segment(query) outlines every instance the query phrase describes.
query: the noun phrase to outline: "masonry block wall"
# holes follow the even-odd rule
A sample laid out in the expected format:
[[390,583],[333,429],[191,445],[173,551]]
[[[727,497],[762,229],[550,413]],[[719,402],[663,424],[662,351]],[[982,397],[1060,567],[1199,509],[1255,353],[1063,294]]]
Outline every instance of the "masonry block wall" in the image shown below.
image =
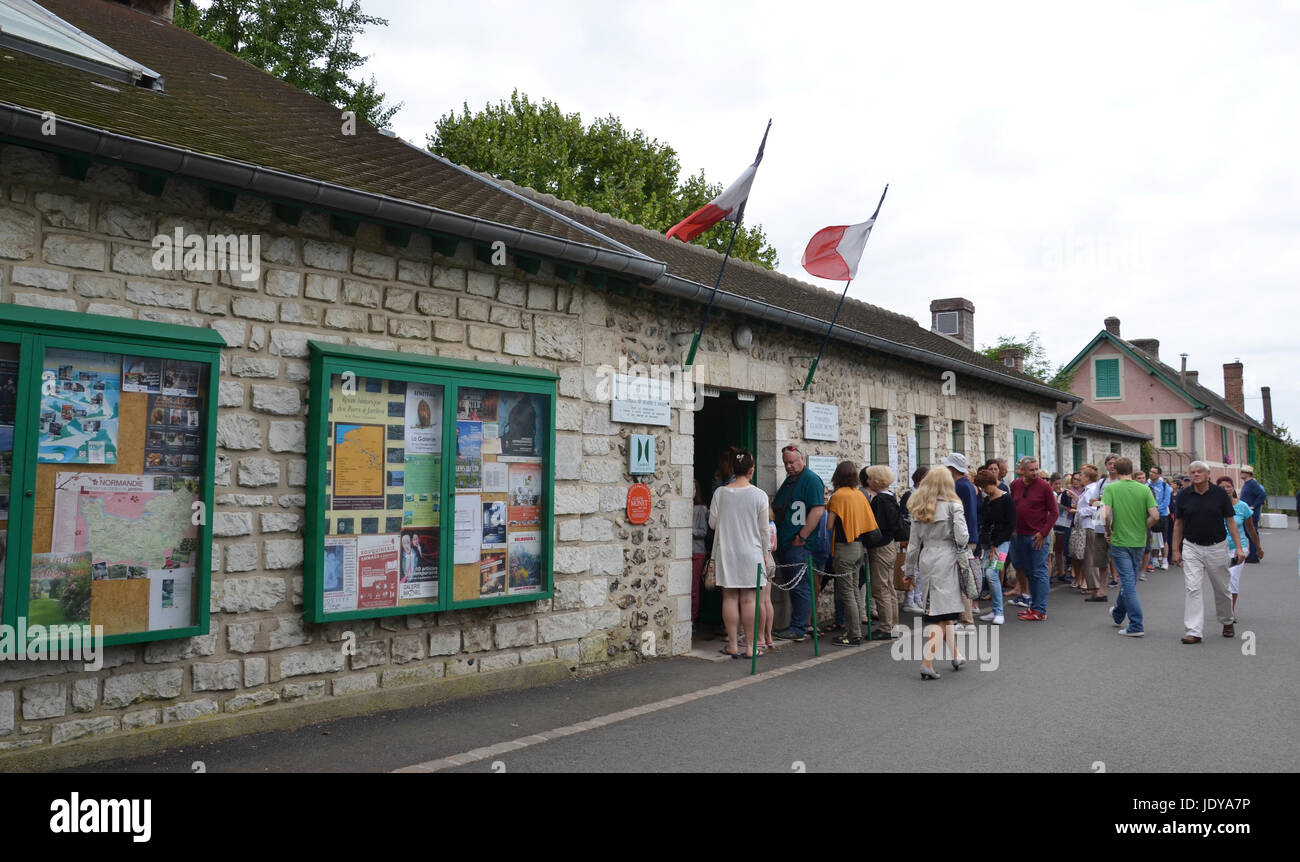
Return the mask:
[[[206,188],[170,178],[159,197],[141,191],[132,172],[96,163],[83,181],[61,177],[56,156],[20,147],[0,146],[0,302],[205,327],[223,336],[217,449],[210,634],[107,649],[102,671],[85,672],[80,663],[0,662],[0,753],[128,732],[267,708],[311,710],[313,703],[467,675],[561,663],[576,671],[644,661],[642,632],[653,631],[658,657],[690,650],[691,508],[695,413],[674,407],[671,428],[615,424],[601,392],[602,377],[619,364],[680,364],[700,309],[652,294],[634,298],[560,280],[547,262],[536,275],[477,262],[466,242],[452,258],[435,252],[428,237],[413,236],[406,248],[388,244],[378,226],[363,224],[353,237],[335,232],[327,215],[305,210],[295,226],[276,220],[270,202],[239,194],[231,211],[213,208]],[[559,375],[556,417],[554,599],[498,607],[317,625],[302,622],[308,347],[308,340],[550,369]],[[1009,456],[1012,427],[1037,428],[1037,410],[1053,408],[997,386],[958,377],[958,395],[942,396],[940,370],[831,345],[809,393],[800,390],[815,338],[730,314],[719,316],[703,342],[697,382],[757,394],[760,484],[772,493],[782,477],[779,447],[794,441],[809,451],[866,463],[870,409],[887,410],[889,426],[899,437],[901,476],[913,470],[907,437],[917,413],[931,417],[933,461],[948,452],[952,419],[968,421],[967,456],[974,464],[984,456],[976,423],[996,425],[996,453]],[[154,271],[151,239],[179,228],[187,234],[259,234],[262,270],[255,281],[241,282],[226,272]],[[627,437],[635,433],[655,434],[658,472],[648,479],[655,503],[649,524],[626,522]],[[838,404],[841,428],[836,444],[803,441],[803,400]],[[741,320],[754,329],[754,346],[744,355],[733,350],[728,332]],[[345,631],[358,638],[354,655],[341,649]]]

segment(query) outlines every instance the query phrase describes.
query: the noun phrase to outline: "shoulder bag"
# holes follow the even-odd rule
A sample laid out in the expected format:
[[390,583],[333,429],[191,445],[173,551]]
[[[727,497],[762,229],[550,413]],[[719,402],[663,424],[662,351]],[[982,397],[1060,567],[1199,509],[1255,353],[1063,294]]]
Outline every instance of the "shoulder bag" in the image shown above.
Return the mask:
[[968,545],[957,541],[955,534],[955,506],[949,506],[949,521],[951,529],[951,535],[957,548],[957,561],[956,565],[959,584],[964,595],[971,600],[977,600],[980,594],[980,589],[982,585],[982,573]]

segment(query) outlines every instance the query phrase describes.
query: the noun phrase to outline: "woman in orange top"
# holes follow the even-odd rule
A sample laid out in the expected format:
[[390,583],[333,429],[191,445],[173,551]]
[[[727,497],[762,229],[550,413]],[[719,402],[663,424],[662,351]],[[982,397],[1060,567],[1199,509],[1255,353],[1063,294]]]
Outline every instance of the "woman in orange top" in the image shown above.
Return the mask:
[[858,470],[852,461],[843,461],[837,467],[832,479],[833,492],[827,505],[829,530],[832,538],[831,570],[835,577],[835,597],[843,605],[846,633],[832,640],[834,644],[846,646],[862,644],[861,621],[866,615],[861,606],[857,586],[858,572],[864,561],[864,548],[858,537],[877,528],[877,523],[864,495],[858,491],[859,481]]

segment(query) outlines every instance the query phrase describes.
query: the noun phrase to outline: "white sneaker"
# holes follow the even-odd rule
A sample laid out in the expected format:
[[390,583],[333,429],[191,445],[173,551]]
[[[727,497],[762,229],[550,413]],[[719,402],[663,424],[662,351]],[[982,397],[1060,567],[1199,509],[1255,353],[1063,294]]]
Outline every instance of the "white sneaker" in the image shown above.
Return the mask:
[[1168,570],[1168,559],[1162,559],[1160,568],[1163,570]]
[[923,609],[913,605],[904,605],[903,611],[907,613],[918,614],[924,614]]
[[990,612],[981,616],[980,619],[986,622],[990,622],[996,625],[1003,625],[1005,621],[1004,616]]
[[1131,632],[1127,626],[1116,631],[1118,635],[1130,637],[1144,637],[1145,632]]

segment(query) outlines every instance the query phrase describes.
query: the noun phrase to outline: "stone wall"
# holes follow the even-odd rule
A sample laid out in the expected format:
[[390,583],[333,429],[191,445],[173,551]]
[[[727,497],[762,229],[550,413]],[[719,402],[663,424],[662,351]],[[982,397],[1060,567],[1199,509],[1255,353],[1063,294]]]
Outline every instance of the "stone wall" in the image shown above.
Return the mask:
[[[101,672],[50,662],[0,662],[0,753],[94,738],[111,754],[112,738],[168,725],[247,712],[302,709],[303,722],[337,700],[464,677],[560,664],[579,672],[689,651],[694,411],[677,407],[668,428],[613,424],[601,377],[617,364],[681,364],[699,309],[655,294],[632,297],[557,279],[548,262],[534,275],[478,262],[465,242],[448,258],[417,234],[405,248],[388,244],[378,226],[362,224],[354,237],[338,233],[326,215],[306,210],[294,227],[276,219],[269,202],[241,194],[230,212],[213,208],[205,188],[169,178],[161,196],[147,195],[127,170],[93,164],[84,182],[60,177],[55,156],[8,145],[0,148],[0,302],[212,328],[224,338],[219,405],[210,634],[109,649]],[[550,369],[559,375],[556,415],[554,599],[500,607],[314,625],[301,620],[308,340]],[[818,338],[724,313],[711,322],[698,363],[699,383],[755,393],[759,420],[757,459],[763,486],[773,492],[781,477],[779,447],[794,441],[807,451],[867,462],[869,409],[884,409],[899,440],[900,474],[913,470],[908,438],[915,414],[930,416],[932,462],[948,452],[952,419],[968,422],[966,454],[973,465],[984,459],[982,425],[995,426],[995,452],[1009,457],[1012,427],[1037,428],[1037,412],[1053,405],[958,375],[956,395],[941,395],[941,369],[831,345],[809,394],[799,389]],[[151,239],[179,228],[193,234],[259,234],[262,260],[259,279],[242,284],[223,272],[154,272]],[[655,504],[649,524],[626,523],[627,437],[635,432],[655,435],[657,472],[649,480]],[[802,440],[804,399],[840,406],[840,441],[809,444]],[[754,330],[754,346],[744,355],[733,350],[729,331],[742,320]],[[355,653],[342,649],[348,630],[357,637]]]

